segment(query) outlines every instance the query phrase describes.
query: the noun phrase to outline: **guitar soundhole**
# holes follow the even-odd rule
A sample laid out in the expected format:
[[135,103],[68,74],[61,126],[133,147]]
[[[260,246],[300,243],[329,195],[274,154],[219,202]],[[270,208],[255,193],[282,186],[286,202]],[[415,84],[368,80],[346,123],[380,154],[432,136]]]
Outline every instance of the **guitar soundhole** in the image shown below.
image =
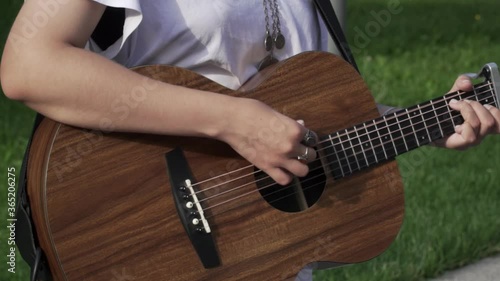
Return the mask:
[[319,199],[324,190],[326,182],[326,177],[320,161],[315,161],[309,165],[310,172],[306,177],[300,178],[294,178],[290,184],[286,186],[282,186],[276,183],[266,174],[260,171],[256,171],[255,175],[258,189],[262,196],[269,204],[275,208],[285,212],[299,212],[305,210],[315,204]]

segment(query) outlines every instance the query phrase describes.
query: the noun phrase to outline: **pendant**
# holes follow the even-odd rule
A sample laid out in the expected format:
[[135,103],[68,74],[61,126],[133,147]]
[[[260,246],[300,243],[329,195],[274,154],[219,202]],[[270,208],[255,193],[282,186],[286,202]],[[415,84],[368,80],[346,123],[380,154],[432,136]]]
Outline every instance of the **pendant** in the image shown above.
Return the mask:
[[272,54],[268,54],[259,64],[258,67],[258,71],[260,71],[268,67],[269,66],[274,64],[278,62],[278,61]]
[[273,47],[273,42],[274,44],[272,37],[269,33],[267,30],[264,42],[265,50],[269,52]]
[[285,43],[285,38],[280,31],[276,36],[274,40],[274,43],[277,49],[282,49],[284,47]]

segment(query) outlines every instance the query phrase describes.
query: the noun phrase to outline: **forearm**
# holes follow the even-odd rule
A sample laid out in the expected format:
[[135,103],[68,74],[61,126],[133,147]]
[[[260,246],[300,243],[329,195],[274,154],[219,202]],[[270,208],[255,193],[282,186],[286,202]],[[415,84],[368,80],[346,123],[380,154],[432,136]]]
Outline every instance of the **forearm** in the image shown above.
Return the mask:
[[12,96],[21,100],[35,110],[57,121],[77,126],[97,129],[179,135],[202,136],[214,136],[227,118],[228,105],[235,99],[227,96],[184,88],[149,79],[97,55],[78,48],[61,44],[57,45],[42,44],[39,50],[25,53],[23,59],[19,56],[11,56],[3,63],[12,64],[7,68],[14,73],[6,76],[14,80],[12,89],[6,89],[15,92]]

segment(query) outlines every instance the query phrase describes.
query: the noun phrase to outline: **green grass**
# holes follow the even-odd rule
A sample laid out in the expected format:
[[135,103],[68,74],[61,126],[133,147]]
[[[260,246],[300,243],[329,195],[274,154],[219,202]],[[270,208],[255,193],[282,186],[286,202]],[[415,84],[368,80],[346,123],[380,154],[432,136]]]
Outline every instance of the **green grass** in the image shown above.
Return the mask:
[[[497,185],[500,181],[500,136],[491,136],[481,146],[462,152],[427,147],[402,156],[398,160],[405,185],[406,207],[405,220],[399,236],[388,251],[371,261],[334,270],[317,272],[314,280],[371,280],[419,280],[438,275],[446,269],[458,267],[489,255],[500,252],[500,189]],[[483,64],[492,61],[500,62],[499,30],[496,17],[500,7],[500,2],[488,0],[407,0],[401,2],[402,12],[392,16],[391,22],[376,36],[370,37],[369,45],[356,51],[356,58],[366,81],[379,102],[399,106],[408,106],[445,93],[459,73],[478,70]],[[28,270],[18,258],[18,273],[13,275],[6,272],[5,207],[6,168],[13,165],[19,171],[24,148],[32,125],[33,113],[20,104],[8,101],[0,94],[0,158],[0,187],[0,219],[1,239],[0,244],[0,280],[28,280]],[[348,36],[354,42],[355,26],[362,30],[374,19],[370,12],[385,10],[389,1],[377,0],[359,0],[348,2],[349,13]],[[21,1],[10,0],[0,3],[0,42],[2,49],[6,34]]]

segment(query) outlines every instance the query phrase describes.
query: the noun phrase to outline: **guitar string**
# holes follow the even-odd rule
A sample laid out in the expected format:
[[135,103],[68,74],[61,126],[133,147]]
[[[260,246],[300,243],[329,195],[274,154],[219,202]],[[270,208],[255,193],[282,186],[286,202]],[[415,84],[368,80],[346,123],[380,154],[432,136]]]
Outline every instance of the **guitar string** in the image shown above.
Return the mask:
[[[377,132],[383,129],[387,129],[390,127],[387,121],[391,121],[394,120],[398,123],[404,122],[411,119],[410,113],[417,112],[418,108],[405,112],[403,109],[399,114],[395,113],[395,116],[391,116],[389,117],[369,125],[366,129],[367,133],[359,136],[368,136],[369,134],[368,128],[375,128],[374,132]],[[229,175],[254,166],[255,165],[250,164],[250,165],[240,168],[236,170],[213,177],[199,182],[192,185],[193,187],[218,178]],[[340,139],[345,136],[350,132],[345,133],[337,133],[337,136],[332,138],[330,134],[330,139],[325,140],[317,143],[317,145],[339,139],[341,145],[349,142],[349,140],[343,141]],[[493,93],[490,91],[484,91],[480,93],[476,93],[475,90],[489,86],[492,91],[491,84],[488,80],[488,83],[476,88],[472,91],[472,93],[475,96],[481,95],[487,93]],[[444,100],[453,98],[458,97],[465,93],[471,93],[469,92],[458,91],[451,93],[454,94],[447,97],[443,96]],[[403,120],[398,120],[398,118],[406,114],[410,118]],[[377,128],[377,126],[385,121],[386,126],[381,128]],[[440,107],[439,108],[434,108],[434,112],[438,109],[448,107],[448,104],[445,103],[445,105]],[[221,185],[227,184],[229,182],[224,182],[210,188],[215,188]],[[244,176],[249,176],[261,171],[262,170],[258,170],[251,174]],[[429,104],[420,108],[420,112],[422,108],[430,107]],[[326,147],[317,151],[318,152],[325,149],[327,149],[330,147]],[[196,195],[199,192],[195,192]],[[439,101],[438,103],[443,102]]]
[[[339,159],[339,162],[348,158],[347,154],[345,152],[350,149],[353,149],[358,146],[362,147],[364,143],[365,144],[370,143],[373,148],[378,147],[389,143],[391,142],[382,143],[382,138],[392,134],[389,129],[390,126],[395,126],[394,125],[386,125],[386,127],[376,129],[375,131],[369,131],[367,126],[366,131],[368,132],[359,136],[366,136],[370,139],[369,141],[361,142],[355,145],[348,146],[344,149],[344,154],[346,154],[346,158],[339,158],[337,155],[337,159]],[[376,131],[380,131],[382,129],[388,129],[388,134],[380,135],[379,138],[381,141],[380,145],[373,146],[371,138],[369,136],[370,133],[374,133]],[[252,173],[244,175],[216,185],[200,191],[195,192],[195,194],[202,192],[204,192],[243,178],[249,176],[251,176],[262,171],[258,170]],[[249,165],[233,171],[228,173],[217,176],[197,183],[191,186],[195,186],[215,179],[224,176],[238,172],[242,170],[247,169],[254,165]],[[414,126],[418,124],[424,123],[425,129],[427,129],[426,123],[430,120],[439,120],[438,116],[449,114],[449,109],[448,112],[442,113],[433,117],[429,119],[423,119],[423,115],[421,121],[413,125]],[[336,143],[342,145],[345,143],[350,142],[349,140],[343,141],[339,138],[332,138],[332,142],[335,139],[340,139],[340,143]],[[334,147],[333,146],[327,146],[321,149],[316,150],[320,152],[329,148]],[[400,123],[410,120],[411,116],[407,115],[410,117],[404,120],[396,120]],[[436,113],[436,109],[442,109],[448,107],[446,103],[445,105],[437,108],[434,108]],[[411,125],[400,129],[402,130],[407,129],[412,127]],[[477,94],[477,95],[481,95],[489,92],[485,91]],[[356,153],[353,156],[355,157],[363,152]],[[329,154],[322,158],[328,157],[333,155]],[[418,133],[419,132],[424,129],[418,129]],[[322,143],[330,141],[329,139],[328,139]],[[482,100],[488,99],[488,97]],[[352,163],[348,163],[349,166]],[[390,119],[385,118],[389,121]],[[409,135],[404,135],[405,137]],[[401,139],[401,137],[396,139]],[[264,178],[260,180],[267,179]],[[443,122],[448,120],[444,120]]]
[[[345,166],[342,162],[342,160],[347,160],[347,166],[350,172],[346,174],[351,174],[353,170],[355,171],[360,169],[360,162],[358,158],[359,155],[363,154],[366,162],[366,167],[379,162],[375,148],[382,147],[384,150],[384,154],[386,155],[385,145],[392,144],[395,148],[394,152],[396,153],[395,156],[399,155],[399,149],[397,149],[395,145],[400,146],[395,143],[394,140],[406,139],[407,136],[412,135],[416,136],[417,132],[427,131],[428,136],[430,137],[428,129],[425,123],[427,120],[422,119],[422,121],[413,125],[424,123],[424,127],[417,130],[413,129],[413,133],[405,134],[401,133],[401,136],[393,139],[391,142],[385,142],[381,141],[379,145],[373,145],[372,140],[365,142],[366,144],[369,142],[372,148],[371,149],[374,153],[371,157],[375,158],[375,162],[371,163],[366,156],[364,149],[360,152],[358,152],[348,156],[346,151],[352,148],[354,153],[353,147],[360,146],[362,148],[363,142],[348,148],[344,149],[345,158],[340,158],[336,152],[324,156],[319,158],[312,162],[318,161],[321,159],[326,158],[334,154],[335,154],[338,161],[334,161],[330,163],[338,162],[339,166],[332,170],[333,173],[340,171],[343,176],[345,176],[344,167]],[[225,194],[236,190],[248,185],[264,180],[268,179],[270,177],[264,177],[256,181],[247,183],[234,188],[229,189],[219,193],[206,198],[200,201],[201,202],[221,196]],[[452,120],[451,112],[448,111],[439,115],[440,116],[450,114],[451,118],[441,122]],[[230,181],[234,181],[249,176],[249,175],[244,175]],[[418,146],[421,146],[421,141],[418,141],[418,138],[414,138]],[[357,163],[358,169],[352,168],[354,163]],[[440,125],[441,136],[442,138],[444,134]],[[456,118],[460,115],[458,112],[454,112]],[[199,192],[205,192],[212,188],[208,188],[206,189]],[[354,161],[350,163],[350,161],[354,156]],[[490,99],[487,96],[484,100]],[[259,171],[249,174],[252,175]],[[411,127],[411,126],[403,128],[405,129]],[[430,143],[429,139],[429,142],[423,143],[426,144]],[[380,136],[380,140],[382,140],[382,136]],[[436,120],[439,117],[435,116]],[[314,169],[309,172],[315,171]],[[437,127],[437,124],[433,125]],[[370,148],[367,148],[368,152]],[[388,134],[393,134],[389,132]],[[427,139],[424,141],[428,141]],[[406,141],[405,144],[406,147]]]
[[[479,93],[475,93],[474,91],[467,92],[459,91],[453,93],[454,95],[447,97],[443,96],[444,100],[438,101],[438,103],[445,102],[445,104],[438,108],[433,108],[433,104],[426,105],[419,108],[418,107],[414,109],[410,110],[406,110],[403,109],[394,113],[395,116],[390,116],[386,118],[375,123],[369,125],[369,128],[374,127],[377,129],[376,125],[381,124],[388,121],[396,120],[396,122],[403,122],[412,118],[409,114],[419,111],[426,108],[431,107],[432,111],[426,112],[427,113],[434,112],[438,109],[441,109],[449,106],[446,102],[446,99],[452,99],[456,97],[460,97],[463,94],[469,93],[476,97],[483,94],[488,93],[493,93],[488,90]],[[342,132],[337,139],[339,138],[355,132],[348,132],[346,133]],[[410,118],[403,120],[398,120],[398,118],[405,115]],[[487,87],[487,85],[483,85],[475,89]],[[328,142],[330,140],[326,140],[319,143]],[[343,141],[343,143],[347,143],[349,141]],[[355,127],[361,124],[358,124],[352,127]],[[362,135],[359,136],[368,135],[366,134]],[[425,114],[421,112],[422,115]],[[363,122],[365,123],[361,123],[364,124],[367,122]],[[366,121],[369,122],[371,121]],[[341,130],[344,131],[346,130]]]
[[[208,208],[204,209],[204,211],[212,209],[216,207],[221,206],[243,197],[253,194],[256,191],[254,190],[248,192],[234,198],[234,200],[228,200],[228,202],[222,202]],[[261,197],[265,198],[270,196],[273,194],[286,190],[290,188],[289,186],[282,186],[276,190]],[[300,191],[295,191],[281,197],[268,202],[270,204],[282,200],[287,197],[297,194]],[[212,214],[209,216],[205,217],[205,219],[209,219],[227,212],[232,210],[235,208],[231,208],[214,214]],[[260,197],[256,199],[238,205],[237,208],[240,208],[247,205],[255,202],[260,201]],[[322,182],[318,182],[301,190],[305,191],[317,186],[325,183]],[[302,182],[301,183],[322,177],[325,175],[321,174],[307,179]],[[261,189],[257,189],[258,192]],[[270,185],[273,186],[275,185]]]
[[[365,153],[363,151],[359,152],[360,151],[348,156],[345,152],[346,157],[344,158],[338,157],[338,153],[334,152],[320,157],[312,161],[310,164],[317,162],[319,160],[323,160],[331,156],[336,155],[338,160],[327,163],[327,164],[331,164],[337,162],[343,167],[341,161],[344,160],[350,161],[352,158],[356,159],[352,162],[347,162],[348,167],[352,164],[359,163],[358,157]],[[205,198],[198,202],[202,202],[235,190],[241,187],[264,180],[269,179],[269,177],[261,178],[254,182],[250,182],[242,186],[239,186],[235,188],[221,192],[210,197]],[[394,144],[396,147],[405,145],[397,144],[393,141],[384,142],[381,140],[380,144],[375,145],[371,145],[372,149],[375,153],[372,155],[376,156],[375,148],[381,147],[385,150],[385,145],[390,144]],[[425,126],[424,128],[416,129],[416,131],[406,134],[401,133],[400,137],[393,138],[393,140],[400,140],[416,133],[426,130]],[[364,144],[372,143],[372,141],[367,141],[365,142],[361,142],[351,147],[347,147],[343,150],[346,151],[352,149],[355,147],[360,146],[360,147]],[[235,181],[252,175],[260,171],[260,170],[251,174],[247,174],[231,180],[231,181],[226,182],[226,184],[232,181]],[[376,161],[372,163],[368,163],[369,161],[365,159],[369,167],[372,164],[380,162],[381,161]],[[331,172],[341,171],[342,174],[342,168],[336,168]],[[382,137],[394,134],[392,133],[388,133],[379,137],[380,141]],[[444,113],[437,116],[450,115],[449,111]],[[411,128],[411,124],[410,126],[404,127],[399,131],[406,129]],[[397,148],[395,149],[396,155],[394,156],[399,156]],[[424,120],[413,125],[415,125],[426,122]],[[321,168],[316,168],[309,171],[312,172],[318,169],[322,169]],[[202,190],[203,192],[207,191],[212,188],[209,188]],[[453,113],[457,117],[461,115],[458,113]],[[443,122],[447,121],[452,120],[452,118],[441,121]],[[440,138],[444,137],[442,133]],[[444,127],[449,129],[449,126]],[[417,138],[414,139],[417,141]],[[332,145],[330,148],[334,146]]]
[[[241,185],[230,190],[226,190],[225,192],[216,194],[210,197],[204,198],[205,199],[199,201],[200,203],[204,201],[218,197],[222,195],[231,191],[234,191],[250,184],[256,183],[258,181],[252,181],[242,185]],[[273,186],[277,183],[273,183],[273,184],[259,188],[258,187],[257,191]],[[379,161],[372,162],[370,163],[367,159],[367,166],[365,167],[369,167],[370,165],[378,163]],[[399,139],[412,134],[414,133],[411,133],[406,135],[402,135]],[[310,172],[320,169],[322,169],[322,167],[318,167],[318,168],[311,170]],[[216,204],[218,205],[211,206],[210,208],[204,209],[202,210],[207,210],[211,208],[215,207],[220,204]],[[382,146],[388,143],[387,141],[386,143],[382,143],[376,147]],[[267,177],[261,179],[257,180],[260,181],[264,179],[268,179],[271,177]],[[328,165],[335,162],[336,161],[332,162],[327,162],[326,164]],[[337,171],[340,169],[336,168],[331,172]],[[452,120],[453,116],[452,118],[443,121],[447,121]],[[354,169],[354,171],[359,170],[361,170],[361,168],[357,169]],[[312,162],[317,161],[321,159],[316,159]],[[208,190],[208,189],[204,190],[201,190],[204,192]],[[444,128],[448,128],[451,126],[447,126]],[[395,143],[396,146],[401,146],[401,144],[396,145]],[[356,159],[355,160],[356,162],[360,162]],[[421,131],[425,129],[422,129],[418,131]],[[237,197],[233,199],[236,199],[240,197]],[[362,153],[358,153],[357,155],[358,155]],[[397,152],[397,149],[394,151]],[[339,164],[341,164],[340,162],[339,160]],[[352,162],[348,162],[349,164]],[[322,159],[326,157],[321,158]],[[458,113],[457,116],[459,115]],[[343,158],[346,159],[348,158]],[[228,200],[231,201],[233,200]]]
[[[283,191],[290,188],[289,186],[281,186],[280,188],[261,197],[265,198],[275,193]],[[270,204],[282,200],[287,197],[294,195],[298,193],[298,191],[296,191],[285,195],[281,197],[268,202]],[[232,210],[235,208],[231,208],[226,210],[213,214],[204,218],[207,219],[214,217]],[[308,178],[300,182],[302,184],[308,181],[313,180],[326,175],[320,174],[313,177]],[[320,185],[326,184],[323,182],[318,182],[301,190],[305,191]],[[228,200],[228,202],[222,202],[218,204],[205,209],[203,210],[208,210],[220,206],[225,205],[225,203],[229,203],[234,200]],[[244,203],[237,206],[239,208],[260,200],[258,197],[257,199],[250,201]],[[250,195],[256,191],[253,190],[234,198],[235,200],[241,198],[245,196]],[[268,188],[271,186],[263,187],[264,188]],[[261,189],[257,189],[258,192]],[[398,146],[403,146],[402,144]],[[373,164],[378,162],[374,162]]]
[[[424,131],[427,131],[427,136],[430,136],[428,129],[434,126],[440,127],[441,123],[451,120],[454,123],[453,119],[462,115],[456,111],[447,111],[433,116],[427,119],[422,116],[422,120],[411,124],[405,127],[399,126],[399,129],[395,132],[390,131],[389,127],[393,126],[397,126],[404,122],[410,121],[411,117],[405,120],[401,120],[382,129],[386,129],[388,133],[384,134],[381,134],[377,131],[371,131],[367,134],[361,135],[357,139],[361,139],[361,136],[367,136],[368,140],[366,141],[360,141],[356,144],[352,144],[352,140],[345,140],[317,150],[320,151],[332,148],[337,145],[341,145],[345,143],[351,144],[351,146],[345,146],[343,151],[356,150],[362,147],[362,151],[355,152],[351,155],[344,158],[336,157],[341,161],[353,157],[357,159],[357,156],[364,154],[365,148],[368,150],[372,150],[379,147],[395,143],[395,140],[400,140],[411,135],[415,136],[415,142],[420,143],[420,138],[416,137],[417,133]],[[401,136],[392,139],[392,141],[384,142],[383,138],[392,137],[396,132],[400,132]],[[456,115],[449,119],[444,119],[440,121],[439,118],[445,115],[451,115]],[[373,145],[373,140],[379,139],[381,144]],[[403,131],[407,129],[412,129],[412,132],[405,135]],[[378,137],[372,138],[368,135],[376,132]],[[427,125],[427,122],[437,120],[436,124]],[[333,153],[326,155],[326,157],[339,153]],[[416,128],[416,125],[424,125],[420,128]],[[488,100],[490,98],[485,98],[480,101]],[[443,135],[442,128],[440,128],[441,135]],[[367,145],[370,144],[369,148],[362,145]],[[429,138],[423,138],[424,142]],[[366,129],[363,128],[359,129],[369,131]],[[444,107],[436,108],[437,109],[441,109]],[[439,137],[443,138],[444,136]]]
[[[253,190],[239,196],[235,197],[231,199],[217,204],[205,209],[203,209],[204,211],[212,209],[216,207],[224,205],[230,202],[248,195],[250,195],[256,191],[258,191],[269,187],[277,184],[274,184],[269,186],[260,188],[256,190]],[[268,203],[270,204],[279,201],[287,197],[294,195],[298,193],[298,191],[296,191],[283,196],[279,198],[273,200]],[[283,191],[289,188],[288,186],[283,186],[277,190],[263,196],[264,198],[281,191]],[[204,218],[207,219],[217,216],[226,212],[235,209],[231,208],[215,214],[211,214],[211,215]],[[324,174],[320,174],[310,178],[308,178],[301,182],[301,184],[314,179],[325,176]],[[304,191],[325,183],[319,182],[312,185],[302,189]],[[249,204],[259,200],[261,198],[254,200],[241,204],[236,207],[241,207]],[[370,164],[375,164],[378,162],[374,162]],[[397,146],[403,146],[401,144]],[[444,127],[449,128],[450,126]]]
[[[285,195],[281,197],[268,202],[268,204],[271,204],[293,195],[297,194],[300,191],[295,191],[293,192]],[[282,186],[277,190],[262,196],[265,198],[269,196],[278,192],[280,192],[290,188],[290,187],[286,186]],[[213,217],[220,215],[229,211],[233,210],[235,208],[231,208],[226,210],[213,214],[204,218],[208,220]],[[301,190],[303,191],[303,192],[312,188],[325,184],[324,182],[318,182]],[[257,198],[257,199],[243,203],[238,205],[237,208],[240,208],[247,205],[255,202],[260,201],[261,198]],[[325,175],[321,174],[307,179],[302,182],[301,183],[301,184],[307,181],[319,178]],[[240,198],[251,194],[256,192],[252,190],[241,196],[239,196]],[[208,210],[216,207],[218,207],[214,205],[209,208],[205,209]],[[218,204],[220,206],[224,204]]]

